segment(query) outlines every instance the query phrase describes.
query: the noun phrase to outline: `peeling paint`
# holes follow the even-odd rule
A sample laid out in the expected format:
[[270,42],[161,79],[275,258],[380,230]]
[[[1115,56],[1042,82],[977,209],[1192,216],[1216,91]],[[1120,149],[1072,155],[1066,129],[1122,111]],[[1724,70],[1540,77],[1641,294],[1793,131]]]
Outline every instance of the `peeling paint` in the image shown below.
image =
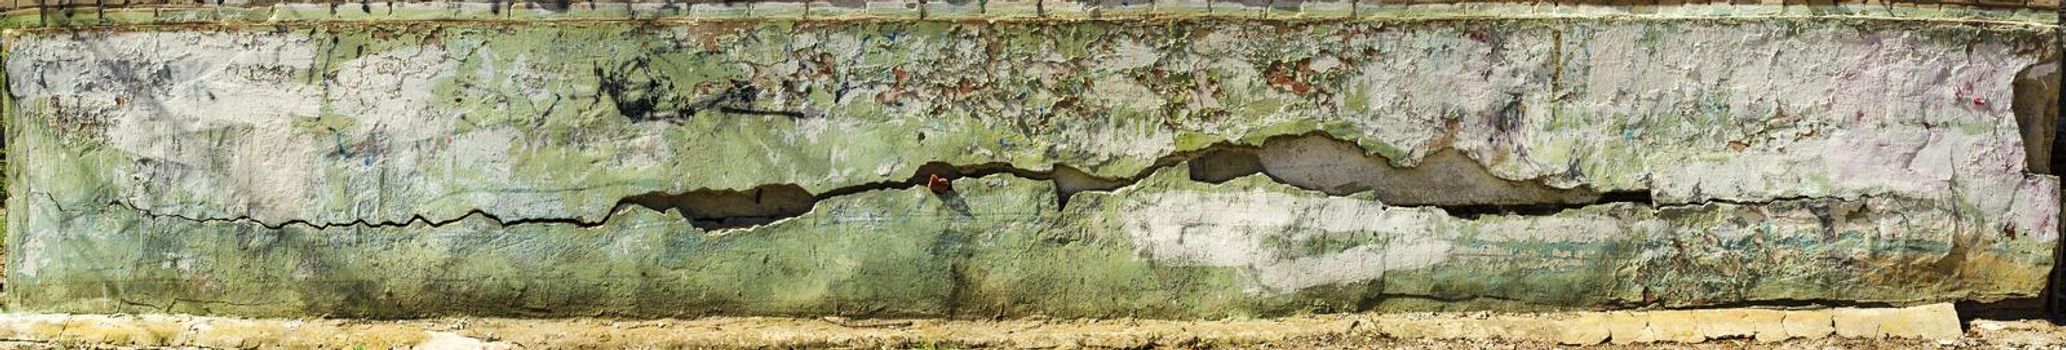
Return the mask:
[[696,315],[1141,316],[1196,318],[1371,310],[1539,310],[1835,301],[1898,304],[2025,297],[2040,291],[2057,241],[2058,179],[2033,166],[2030,117],[2011,107],[2026,72],[2055,58],[2054,33],[2028,26],[1872,19],[1505,19],[1289,21],[1204,19],[1143,21],[725,21],[642,24],[616,22],[320,25],[202,30],[142,27],[84,35],[54,29],[17,33],[6,47],[12,161],[8,299],[25,310],[394,317],[450,314],[691,316]]

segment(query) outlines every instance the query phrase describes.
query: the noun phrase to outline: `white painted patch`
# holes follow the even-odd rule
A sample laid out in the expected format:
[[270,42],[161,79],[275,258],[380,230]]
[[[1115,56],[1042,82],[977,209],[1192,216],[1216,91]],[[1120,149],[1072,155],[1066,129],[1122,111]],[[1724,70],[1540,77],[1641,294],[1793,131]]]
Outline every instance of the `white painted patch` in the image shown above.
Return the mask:
[[[1290,292],[1309,287],[1382,278],[1386,271],[1424,268],[1450,259],[1451,235],[1431,229],[1447,215],[1432,210],[1390,208],[1373,201],[1338,197],[1306,196],[1260,190],[1227,193],[1187,191],[1136,193],[1123,226],[1136,243],[1139,255],[1164,263],[1186,266],[1246,267],[1255,273],[1261,292]],[[1343,234],[1377,236],[1376,242],[1331,253],[1300,257],[1265,244],[1267,238],[1299,238],[1293,235]]]
[[482,181],[514,178],[513,150],[517,145],[517,138],[522,134],[515,130],[496,128],[494,129],[481,129],[453,136],[447,151],[456,154],[473,155],[468,157],[455,157],[449,158],[447,174],[466,174],[483,177]]
[[1137,40],[1117,40],[1112,56],[1102,61],[1097,67],[1101,69],[1112,70],[1121,70],[1147,67],[1156,63],[1161,57],[1153,48],[1140,44]]
[[389,147],[397,147],[411,142],[441,138],[453,133],[453,126],[460,118],[454,113],[441,113],[428,109],[434,83],[455,74],[460,61],[447,59],[445,51],[440,47],[418,46],[398,48],[343,62],[337,66],[329,101],[335,113],[358,119],[357,131],[381,133]]
[[[27,101],[47,99],[73,107],[98,110],[90,118],[107,118],[106,139],[115,147],[150,162],[132,167],[111,167],[137,191],[125,191],[136,205],[146,207],[177,201],[165,192],[193,195],[226,195],[235,200],[222,200],[230,211],[276,220],[295,217],[308,199],[308,182],[317,147],[314,140],[294,130],[295,119],[316,116],[321,105],[321,90],[297,78],[297,72],[309,69],[315,51],[307,38],[297,35],[242,35],[220,32],[124,32],[93,38],[40,38],[22,41],[8,61],[9,72],[34,72],[13,80],[11,89]],[[226,148],[234,155],[225,167],[217,167]],[[159,212],[178,212],[177,208],[165,208]]]

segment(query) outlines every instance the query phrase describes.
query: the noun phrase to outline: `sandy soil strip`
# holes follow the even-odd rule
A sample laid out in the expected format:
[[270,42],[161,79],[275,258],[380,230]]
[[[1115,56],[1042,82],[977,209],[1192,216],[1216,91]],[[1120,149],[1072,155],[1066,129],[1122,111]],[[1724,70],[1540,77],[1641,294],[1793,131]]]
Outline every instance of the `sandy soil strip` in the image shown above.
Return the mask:
[[111,348],[199,347],[204,348],[405,348],[434,349],[519,348],[538,349],[583,348],[1337,348],[1378,347],[1405,348],[1542,348],[1573,345],[1732,348],[1747,346],[1792,348],[1855,347],[1880,348],[2041,348],[2066,344],[2066,330],[2038,321],[1974,321],[1968,333],[1950,304],[1903,308],[1786,310],[1740,309],[1524,314],[1456,313],[1312,315],[1269,319],[1194,321],[1115,319],[973,321],[969,320],[722,317],[662,320],[453,318],[393,321],[333,319],[243,319],[181,315],[104,315],[0,314],[0,346],[31,348],[100,347]]

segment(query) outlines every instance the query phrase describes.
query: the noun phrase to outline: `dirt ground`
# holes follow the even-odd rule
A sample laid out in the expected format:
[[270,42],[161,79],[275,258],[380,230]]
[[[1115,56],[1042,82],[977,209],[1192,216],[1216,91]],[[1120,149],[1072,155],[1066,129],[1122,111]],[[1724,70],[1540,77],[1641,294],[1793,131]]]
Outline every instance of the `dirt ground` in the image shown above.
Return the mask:
[[541,349],[784,348],[938,349],[990,348],[1013,349],[1137,349],[1160,348],[1267,349],[1556,349],[1560,348],[1645,349],[2066,349],[2066,329],[2040,320],[1961,319],[1952,306],[1941,304],[1905,308],[1861,309],[1731,309],[1520,314],[1452,313],[1310,315],[1279,318],[1190,321],[1118,319],[1065,319],[967,320],[723,317],[688,319],[626,320],[599,318],[534,319],[458,318],[387,321],[343,319],[245,319],[181,315],[110,315],[0,314],[0,348],[57,349],[235,348],[240,349]]

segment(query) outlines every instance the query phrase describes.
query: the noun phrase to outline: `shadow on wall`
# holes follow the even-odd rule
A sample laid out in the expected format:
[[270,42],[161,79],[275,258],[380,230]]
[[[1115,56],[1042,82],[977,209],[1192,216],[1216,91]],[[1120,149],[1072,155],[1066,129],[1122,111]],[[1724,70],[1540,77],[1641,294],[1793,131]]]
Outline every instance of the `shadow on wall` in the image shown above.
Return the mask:
[[[2033,65],[2019,72],[2013,86],[2014,99],[2012,109],[2024,138],[2028,171],[2055,175],[2061,173],[2059,167],[2066,162],[2066,153],[2054,151],[2066,147],[2066,137],[2061,137],[2059,125],[2061,121],[2061,87],[2066,85],[2066,78],[2062,78],[2061,69],[2066,62],[2055,52],[2054,56],[2045,59],[2053,63]],[[2054,265],[2047,284],[2037,301],[2011,299],[1993,303],[1969,303],[1961,305],[1961,315],[1969,320],[1975,317],[2025,319],[2044,318],[2056,324],[2066,324],[2066,264],[2058,263],[2066,260],[2066,239],[2060,239],[2054,253]],[[2055,37],[2059,45],[2066,45],[2066,38]],[[2066,221],[2066,211],[2061,211],[2059,218]],[[2061,198],[2066,198],[2066,187],[2062,187]],[[2066,232],[2061,232],[2061,237],[2066,237]]]
[[1113,191],[1132,185],[1162,169],[1186,165],[1194,181],[1217,184],[1258,173],[1280,183],[1339,197],[1367,193],[1385,205],[1408,207],[1437,207],[1455,217],[1470,218],[1492,214],[1551,215],[1566,209],[1611,202],[1652,204],[1648,192],[1601,192],[1586,188],[1555,188],[1538,180],[1520,181],[1500,178],[1460,151],[1446,149],[1425,157],[1413,166],[1398,166],[1385,157],[1369,154],[1357,144],[1318,133],[1272,137],[1255,146],[1221,143],[1199,150],[1173,154],[1160,158],[1153,167],[1126,178],[1099,177],[1067,165],[1054,165],[1051,170],[1020,169],[1004,163],[957,165],[936,162],[922,165],[907,179],[838,188],[815,194],[795,184],[770,184],[744,190],[701,189],[679,193],[652,192],[624,198],[612,212],[632,206],[663,212],[673,211],[705,231],[752,227],[806,214],[821,200],[868,191],[905,189],[926,186],[936,193],[951,194],[954,179],[1003,175],[1053,182],[1058,205],[1066,207],[1073,194],[1089,191]]

